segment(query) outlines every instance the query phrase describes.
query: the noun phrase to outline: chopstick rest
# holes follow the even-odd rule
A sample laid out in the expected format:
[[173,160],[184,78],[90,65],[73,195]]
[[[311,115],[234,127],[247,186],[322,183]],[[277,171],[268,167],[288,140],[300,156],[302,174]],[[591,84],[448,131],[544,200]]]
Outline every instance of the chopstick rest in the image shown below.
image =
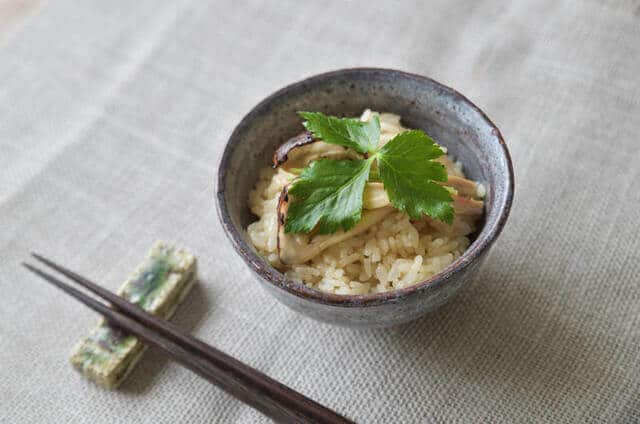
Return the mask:
[[[118,295],[156,316],[166,319],[170,318],[193,285],[196,274],[196,257],[187,251],[158,240],[153,246],[145,259],[130,276],[118,291]],[[103,318],[96,328],[84,339],[77,344],[70,359],[72,365],[86,377],[101,386],[110,389],[116,388],[127,377],[146,348],[144,344],[134,336],[110,325]]]

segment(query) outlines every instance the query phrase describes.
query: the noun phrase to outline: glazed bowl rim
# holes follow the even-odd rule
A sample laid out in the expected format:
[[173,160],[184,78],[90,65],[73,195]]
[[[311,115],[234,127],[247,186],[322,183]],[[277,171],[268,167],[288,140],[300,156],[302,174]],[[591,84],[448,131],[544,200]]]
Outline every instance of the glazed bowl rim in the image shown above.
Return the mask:
[[[501,132],[482,110],[461,93],[429,77],[392,69],[364,67],[340,69],[319,74],[297,81],[276,91],[257,104],[236,126],[228,139],[218,166],[217,179],[216,202],[218,216],[226,234],[236,251],[251,269],[271,285],[292,295],[314,303],[318,303],[340,307],[358,307],[380,305],[385,303],[396,302],[419,293],[436,289],[449,281],[479,259],[498,237],[506,222],[511,208],[514,192],[514,175],[511,157]],[[225,188],[227,172],[230,166],[232,155],[240,141],[239,136],[253,121],[256,117],[268,111],[269,106],[272,102],[304,85],[335,77],[354,75],[363,73],[373,73],[392,74],[399,77],[433,85],[464,102],[480,115],[486,124],[490,126],[500,145],[502,153],[507,165],[504,200],[499,205],[491,205],[498,209],[494,218],[486,221],[478,235],[464,253],[443,270],[430,278],[405,288],[373,294],[353,295],[341,295],[312,289],[287,277],[272,266],[254,250],[243,237],[240,231],[234,224],[229,214],[225,199]]]

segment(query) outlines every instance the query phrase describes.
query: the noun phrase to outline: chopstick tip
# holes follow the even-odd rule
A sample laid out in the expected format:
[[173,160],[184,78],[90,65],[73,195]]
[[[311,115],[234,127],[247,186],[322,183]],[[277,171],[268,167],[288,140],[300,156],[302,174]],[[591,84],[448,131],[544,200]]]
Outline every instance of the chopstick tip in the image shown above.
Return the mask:
[[26,262],[21,262],[21,265],[25,268],[33,272],[36,270],[35,267],[30,264]]

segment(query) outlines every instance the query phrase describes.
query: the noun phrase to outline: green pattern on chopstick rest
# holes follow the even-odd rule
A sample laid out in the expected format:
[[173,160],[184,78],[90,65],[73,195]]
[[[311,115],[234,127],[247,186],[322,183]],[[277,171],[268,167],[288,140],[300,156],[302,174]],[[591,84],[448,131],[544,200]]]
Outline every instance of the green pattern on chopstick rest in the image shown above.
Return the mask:
[[127,345],[126,341],[127,337],[131,338],[133,337],[118,328],[113,327],[106,323],[96,328],[94,332],[90,335],[90,339],[107,352],[114,353],[120,351]]
[[[119,295],[155,315],[168,319],[192,285],[195,275],[196,263],[195,257],[189,253],[159,241],[153,247],[145,260],[132,274],[119,291]],[[71,358],[72,364],[90,379],[107,388],[116,387],[127,375],[146,347],[135,337],[117,328],[111,326],[103,320],[91,333],[87,338],[80,342]]]
[[162,287],[163,282],[165,282],[167,274],[172,267],[168,260],[167,255],[163,255],[154,259],[149,269],[144,270],[139,277],[131,281],[131,285],[125,290],[127,299],[132,302],[143,308],[148,308],[151,301],[156,298],[157,294]]

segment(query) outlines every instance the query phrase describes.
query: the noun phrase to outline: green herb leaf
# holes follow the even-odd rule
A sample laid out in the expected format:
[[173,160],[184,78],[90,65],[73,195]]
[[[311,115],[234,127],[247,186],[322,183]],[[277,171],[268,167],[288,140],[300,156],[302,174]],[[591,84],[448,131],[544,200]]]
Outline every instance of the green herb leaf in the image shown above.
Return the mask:
[[424,215],[452,224],[454,215],[453,200],[448,190],[434,181],[442,182],[447,181],[447,174],[444,166],[432,160],[445,154],[434,141],[423,132],[414,130],[401,133],[384,145],[376,154],[378,161],[378,171],[390,200],[394,207],[409,214],[412,219],[420,219]]
[[324,159],[312,162],[302,173],[289,190],[292,199],[290,203],[285,224],[285,233],[308,233],[317,227],[320,234],[334,233],[341,227],[345,230],[349,230],[360,220],[363,206],[363,193],[373,158],[365,160],[330,160]]
[[352,118],[339,118],[325,115],[319,112],[298,112],[306,120],[303,124],[307,130],[311,132],[315,137],[328,143],[335,144],[351,148],[361,153],[366,153],[373,152],[376,148],[378,144],[380,135],[380,123],[378,115],[374,115],[370,121],[365,122]]

